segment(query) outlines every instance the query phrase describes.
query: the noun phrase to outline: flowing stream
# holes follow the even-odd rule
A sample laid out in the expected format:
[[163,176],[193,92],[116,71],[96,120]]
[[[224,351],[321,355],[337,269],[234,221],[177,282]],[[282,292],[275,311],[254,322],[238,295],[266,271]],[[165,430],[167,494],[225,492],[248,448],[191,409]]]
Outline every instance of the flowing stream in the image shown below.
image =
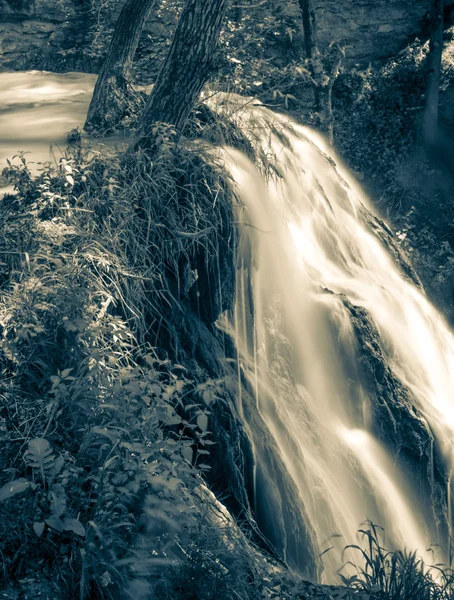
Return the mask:
[[[236,183],[240,226],[236,306],[231,320],[223,323],[236,343],[239,365],[254,405],[247,407],[241,389],[242,415],[254,448],[254,509],[261,527],[290,563],[310,576],[333,580],[344,559],[341,552],[346,544],[355,543],[357,530],[365,518],[385,527],[388,546],[415,549],[423,556],[430,544],[450,540],[448,483],[450,478],[454,423],[454,340],[445,323],[418,286],[386,227],[375,216],[360,189],[314,133],[264,108],[250,105],[237,118],[274,166],[272,174],[260,173],[250,160],[235,149],[219,149]],[[30,160],[41,162],[51,159],[51,145],[64,145],[65,133],[83,123],[95,77],[73,73],[62,75],[34,72],[0,74],[0,173],[5,159],[21,150],[31,151]],[[271,442],[266,445],[253,424],[259,417]],[[320,560],[317,556],[332,547]]]

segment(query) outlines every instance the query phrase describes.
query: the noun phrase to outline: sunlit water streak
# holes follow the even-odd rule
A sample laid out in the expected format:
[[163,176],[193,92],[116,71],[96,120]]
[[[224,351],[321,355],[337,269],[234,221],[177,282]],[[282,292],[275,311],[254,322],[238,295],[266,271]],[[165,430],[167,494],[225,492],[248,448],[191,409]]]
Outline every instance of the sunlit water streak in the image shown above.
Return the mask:
[[[435,537],[409,473],[403,472],[383,444],[373,435],[371,401],[358,373],[356,343],[350,315],[342,299],[343,295],[354,305],[364,307],[378,327],[389,367],[414,396],[415,406],[437,437],[448,463],[451,459],[454,424],[454,339],[443,321],[421,291],[405,278],[383,245],[359,216],[369,203],[347,171],[326,156],[326,146],[313,132],[288,121],[261,106],[242,112],[243,127],[250,128],[266,153],[273,156],[280,177],[264,178],[247,157],[233,149],[220,150],[235,181],[240,205],[237,210],[241,230],[238,257],[237,296],[234,317],[226,326],[238,347],[239,365],[250,386],[256,407],[273,439],[285,471],[279,474],[263,465],[268,461],[248,422],[247,411],[241,411],[255,448],[255,506],[280,540],[284,557],[304,571],[298,551],[299,529],[289,531],[285,511],[312,528],[306,535],[316,556],[331,544],[335,548],[323,556],[323,577],[331,581],[342,562],[342,547],[356,541],[356,531],[366,517],[386,527],[388,543],[395,547],[409,547],[423,553]],[[94,82],[92,75],[32,73],[0,73],[0,165],[19,150],[32,150],[31,161],[42,162],[52,158],[51,144],[64,146],[66,132],[83,123]],[[278,483],[286,478],[294,483],[295,497],[290,507],[281,506],[277,515],[267,498],[283,498]],[[334,533],[342,536],[329,542]]]
[[[7,165],[7,159],[11,159],[20,152],[26,152],[25,158],[32,174],[37,174],[45,162],[57,163],[62,157],[67,145],[67,134],[77,128],[82,129],[86,116],[96,79],[96,75],[73,72],[61,74],[36,71],[28,72],[8,72],[0,73],[0,192],[12,191],[1,178],[2,171]],[[107,140],[91,139],[84,134],[86,144],[98,149],[103,143],[112,146],[121,146],[124,141],[121,136],[111,137]],[[19,164],[17,157],[12,164]]]
[[96,76],[77,73],[58,74],[34,71],[19,73],[0,73],[0,172],[3,167],[6,158],[10,158],[20,150],[30,152],[30,159],[36,161],[48,160],[52,158],[50,147],[59,145],[63,148],[66,144],[66,133],[82,124],[85,118]]

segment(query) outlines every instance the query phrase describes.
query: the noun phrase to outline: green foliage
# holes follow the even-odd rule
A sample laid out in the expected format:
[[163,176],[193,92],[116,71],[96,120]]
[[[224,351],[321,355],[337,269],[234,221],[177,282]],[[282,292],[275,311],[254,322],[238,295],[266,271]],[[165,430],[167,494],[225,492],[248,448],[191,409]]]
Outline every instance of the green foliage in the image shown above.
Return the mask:
[[28,466],[39,473],[43,486],[46,486],[46,478],[48,479],[51,473],[53,473],[56,460],[48,441],[43,438],[35,438],[28,441],[28,449],[25,458]]
[[106,54],[114,31],[116,19],[122,4],[119,0],[90,0],[90,9],[91,25],[89,34],[91,39],[91,43],[88,51],[92,58],[98,58]]
[[4,485],[0,490],[0,501],[7,500],[18,494],[22,493],[31,487],[33,490],[34,486],[33,483],[24,478],[20,478]]
[[340,150],[348,159],[349,163],[357,172],[365,174],[372,179],[380,177],[384,179],[384,186],[395,185],[397,171],[414,144],[416,131],[413,125],[419,109],[422,105],[424,90],[424,68],[427,51],[421,42],[417,41],[377,71],[354,72],[342,78],[335,89],[335,141]]
[[405,248],[409,253],[421,279],[432,300],[442,309],[451,321],[454,317],[452,302],[453,246],[454,248],[453,228],[454,218],[452,188],[452,158],[449,123],[445,116],[443,105],[449,104],[454,85],[452,30],[445,34],[441,84],[441,130],[437,147],[427,152],[420,145],[419,134],[424,103],[426,63],[428,45],[417,40],[379,69],[345,74],[338,80],[334,89],[335,144],[349,167],[353,169],[378,208],[396,229]]

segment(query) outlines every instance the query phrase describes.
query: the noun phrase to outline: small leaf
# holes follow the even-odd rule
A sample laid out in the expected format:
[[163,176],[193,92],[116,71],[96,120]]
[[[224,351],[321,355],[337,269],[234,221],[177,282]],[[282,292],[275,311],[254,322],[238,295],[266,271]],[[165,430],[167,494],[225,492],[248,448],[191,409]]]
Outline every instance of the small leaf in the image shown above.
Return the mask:
[[33,524],[33,528],[35,532],[38,537],[41,537],[45,527],[45,523],[43,522],[34,522]]
[[155,360],[153,356],[149,354],[148,354],[146,355],[145,356],[145,360],[150,367],[153,367],[155,364]]
[[64,531],[65,527],[62,520],[58,517],[52,517],[52,516],[47,518],[45,522],[53,529],[57,531]]
[[45,523],[50,527],[55,530],[61,532],[63,532],[65,529],[63,521],[60,518],[51,516],[45,520]]
[[52,486],[50,491],[51,503],[51,513],[50,518],[59,518],[64,512],[66,508],[66,494],[64,489],[61,484],[56,484]]
[[188,463],[192,463],[193,455],[193,451],[191,447],[190,446],[186,446],[182,449],[182,453],[184,457]]
[[208,405],[215,399],[215,394],[213,389],[212,388],[208,388],[203,391],[202,396],[203,400],[207,406]]
[[56,477],[60,472],[64,465],[64,459],[62,456],[58,456],[53,465],[52,474],[53,477]]
[[34,488],[35,486],[33,483],[24,478],[19,478],[19,479],[12,481],[0,488],[0,501],[8,499],[16,495],[25,491],[30,487]]
[[204,432],[207,430],[208,426],[208,418],[205,414],[201,413],[203,414],[199,414],[197,418],[197,424],[201,431]]
[[48,441],[43,438],[34,438],[28,442],[28,449],[26,453],[26,459],[29,466],[40,471],[43,484],[46,485],[46,475],[52,467],[56,457],[53,454]]
[[81,537],[85,537],[86,532],[84,527],[81,522],[77,519],[64,518],[63,522],[64,528],[67,531],[71,531],[73,532]]

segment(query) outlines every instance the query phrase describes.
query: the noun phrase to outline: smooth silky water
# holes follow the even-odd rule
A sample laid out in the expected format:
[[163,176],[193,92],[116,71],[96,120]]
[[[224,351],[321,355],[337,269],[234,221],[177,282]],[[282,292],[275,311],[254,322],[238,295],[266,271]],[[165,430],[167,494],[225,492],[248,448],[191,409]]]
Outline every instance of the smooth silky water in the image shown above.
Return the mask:
[[[280,540],[280,548],[289,562],[304,572],[305,566],[297,545],[309,544],[315,557],[331,546],[315,569],[306,569],[309,575],[331,582],[345,559],[341,552],[346,544],[357,542],[357,530],[365,518],[385,527],[389,547],[413,549],[424,556],[429,545],[448,534],[433,529],[412,478],[373,434],[371,399],[363,386],[357,363],[357,342],[345,300],[367,310],[379,331],[388,366],[413,396],[418,415],[436,437],[448,466],[451,462],[454,424],[454,340],[445,323],[420,290],[400,270],[378,237],[371,232],[361,216],[369,203],[346,170],[339,165],[316,134],[250,101],[247,109],[233,112],[275,166],[274,175],[260,173],[248,158],[235,149],[218,149],[235,181],[239,235],[236,304],[230,320],[221,322],[236,343],[240,368],[253,396],[256,409],[273,439],[284,473],[262,466],[269,461],[245,415],[245,427],[249,430],[255,453],[255,507],[269,536]],[[52,148],[64,148],[66,132],[83,124],[95,78],[89,74],[0,73],[0,167],[19,150],[31,151],[30,160],[39,163],[52,159]],[[281,491],[281,481],[291,482],[295,497],[286,509]],[[302,534],[288,529],[290,511]]]
[[[369,201],[318,135],[260,106],[254,106],[237,117],[279,173],[265,178],[246,156],[229,148],[221,153],[235,182],[238,199],[237,218],[240,223],[239,262],[235,313],[224,326],[235,340],[241,366],[256,399],[257,408],[276,441],[287,472],[298,488],[301,512],[312,526],[311,541],[316,551],[331,550],[322,556],[324,578],[331,582],[346,557],[341,553],[346,544],[356,543],[358,526],[366,519],[385,527],[387,547],[415,550],[431,564],[433,556],[428,547],[450,538],[450,531],[437,531],[425,510],[413,473],[406,473],[373,433],[371,399],[363,385],[358,362],[357,343],[344,297],[354,305],[366,309],[369,318],[376,324],[388,367],[413,397],[417,412],[413,416],[435,435],[450,472],[454,409],[454,337],[422,291],[404,275],[378,237],[368,229],[364,215],[370,207]],[[266,494],[269,483],[261,479],[256,494]],[[283,551],[290,563],[299,563],[286,549],[283,543]],[[444,551],[438,549],[438,560],[445,560]],[[262,459],[256,447],[258,469]]]

